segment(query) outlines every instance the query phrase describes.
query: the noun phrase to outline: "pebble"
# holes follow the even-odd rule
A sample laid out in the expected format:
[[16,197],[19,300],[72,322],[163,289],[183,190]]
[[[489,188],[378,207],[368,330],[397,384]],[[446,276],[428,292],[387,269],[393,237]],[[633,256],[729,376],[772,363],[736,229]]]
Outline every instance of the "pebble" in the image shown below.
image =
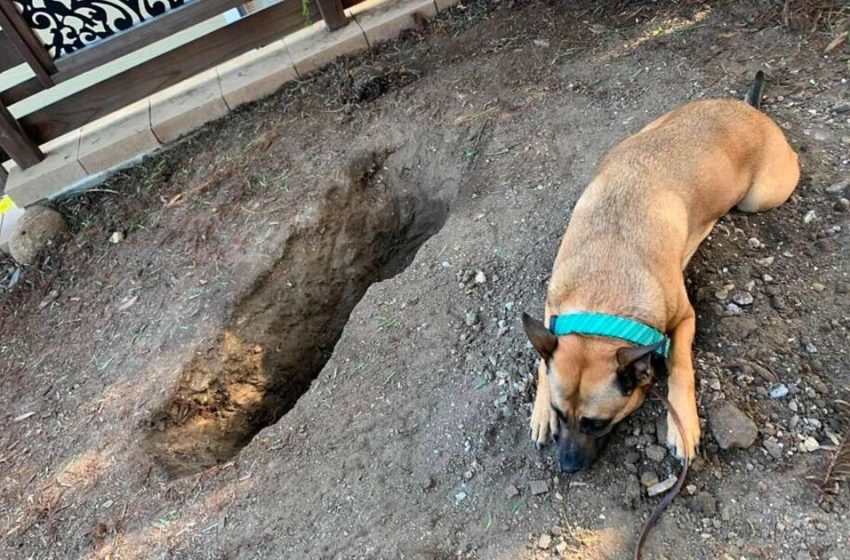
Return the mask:
[[467,495],[466,492],[462,491],[458,492],[455,496],[456,503],[459,503],[466,499]]
[[486,283],[487,279],[486,275],[481,271],[480,270],[476,272],[474,279],[474,283],[479,285],[482,284]]
[[819,449],[820,445],[816,439],[810,436],[803,441],[801,445],[801,450],[808,452],[813,452]]
[[709,492],[700,492],[687,502],[688,507],[693,511],[705,517],[714,517],[717,513],[717,503],[714,497]]
[[813,344],[809,342],[806,342],[804,346],[805,351],[810,354],[814,354],[818,352],[818,351],[817,347]]
[[812,284],[812,288],[816,291],[819,292],[823,292],[826,287],[822,284],[816,282]]
[[841,192],[850,185],[850,179],[841,181],[825,188],[826,192],[832,194],[836,194]]
[[546,550],[550,548],[553,540],[551,535],[545,533],[540,536],[537,544],[538,548],[543,549],[541,550]]
[[728,297],[728,292],[725,290],[717,290],[714,295],[719,301],[725,301]]
[[124,233],[119,231],[114,231],[116,232],[113,232],[109,239],[110,243],[117,244],[121,242],[125,239],[125,237]]
[[810,210],[804,215],[803,222],[804,224],[808,224],[812,222],[817,216],[815,211],[814,210]]
[[529,486],[531,494],[534,496],[545,494],[549,492],[549,488],[548,483],[544,480],[537,480],[533,481],[530,481]]
[[667,453],[666,449],[664,447],[657,445],[648,445],[645,450],[645,455],[650,459],[656,462],[660,462],[663,460]]
[[843,213],[850,213],[850,200],[842,197],[835,203],[834,208],[837,211]]
[[733,302],[741,306],[747,306],[753,303],[754,299],[751,293],[744,291],[740,292],[736,292],[732,298]]
[[712,433],[721,449],[740,448],[748,448],[754,443],[758,433],[756,425],[750,418],[731,403],[725,402],[718,405],[713,406],[709,415],[709,421]]
[[474,310],[470,310],[465,313],[465,323],[468,327],[472,327],[478,323],[478,315]]
[[520,493],[518,489],[513,485],[510,485],[506,488],[505,493],[508,498],[512,498],[518,496]]
[[758,265],[763,266],[769,266],[774,262],[775,258],[776,257],[771,256],[758,259],[755,261]]
[[640,478],[640,482],[643,486],[648,488],[653,486],[659,482],[656,472],[648,471],[641,474]]
[[778,443],[771,440],[767,440],[762,443],[764,448],[772,458],[777,460],[782,457],[782,446]]
[[781,383],[779,384],[773,384],[769,389],[769,393],[770,398],[774,399],[778,399],[783,398],[789,394],[789,390],[787,386]]
[[756,249],[762,247],[763,245],[760,240],[754,237],[750,237],[747,242],[749,246]]
[[647,491],[648,496],[653,497],[665,492],[670,489],[676,484],[677,480],[676,476],[671,475],[671,476],[664,480],[648,488]]
[[740,307],[734,303],[729,303],[727,304],[726,309],[731,313],[737,315],[741,313],[742,311]]

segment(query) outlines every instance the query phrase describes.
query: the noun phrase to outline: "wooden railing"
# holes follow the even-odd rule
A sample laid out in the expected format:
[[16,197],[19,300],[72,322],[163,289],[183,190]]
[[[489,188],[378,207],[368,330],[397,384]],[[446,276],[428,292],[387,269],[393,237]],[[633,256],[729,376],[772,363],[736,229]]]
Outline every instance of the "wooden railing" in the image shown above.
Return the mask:
[[[344,10],[360,0],[282,0],[196,39],[17,119],[9,112],[8,107],[33,95],[241,5],[248,0],[161,0],[147,3],[161,6],[161,14],[140,18],[131,25],[102,37],[76,35],[73,41],[62,43],[64,34],[53,31],[49,45],[25,18],[27,11],[18,7],[33,9],[31,0],[0,0],[0,73],[24,63],[32,69],[34,77],[16,85],[0,85],[0,148],[22,168],[30,167],[44,158],[40,145],[245,52],[266,45],[302,27],[310,20],[323,19],[331,31],[348,24]],[[141,0],[88,0],[94,9],[99,3],[107,6],[141,4]],[[63,16],[86,20],[87,12]]]

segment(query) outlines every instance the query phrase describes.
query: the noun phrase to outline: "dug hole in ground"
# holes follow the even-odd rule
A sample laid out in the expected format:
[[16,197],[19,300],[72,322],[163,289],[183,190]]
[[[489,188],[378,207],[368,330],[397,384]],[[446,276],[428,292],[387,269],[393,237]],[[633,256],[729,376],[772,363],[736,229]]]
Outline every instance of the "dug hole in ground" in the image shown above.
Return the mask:
[[694,258],[687,278],[699,319],[695,352],[704,440],[685,490],[662,518],[646,547],[645,558],[849,559],[847,481],[847,370],[850,101],[847,42],[824,53],[849,15],[838,3],[789,13],[777,2],[563,4],[531,1],[465,3],[372,52],[345,59],[211,125],[177,146],[111,178],[104,188],[55,202],[70,224],[71,236],[29,268],[3,262],[0,298],[0,400],[5,428],[0,435],[0,558],[407,558],[426,559],[629,558],[640,526],[657,502],[645,488],[678,472],[678,466],[662,446],[664,409],[653,399],[617,429],[612,443],[591,471],[559,476],[551,449],[535,451],[527,433],[536,361],[517,319],[522,310],[540,316],[551,264],[572,207],[604,151],[657,116],[689,99],[742,96],[757,68],[769,74],[764,110],[782,126],[803,161],[803,178],[793,199],[774,212],[726,216]]

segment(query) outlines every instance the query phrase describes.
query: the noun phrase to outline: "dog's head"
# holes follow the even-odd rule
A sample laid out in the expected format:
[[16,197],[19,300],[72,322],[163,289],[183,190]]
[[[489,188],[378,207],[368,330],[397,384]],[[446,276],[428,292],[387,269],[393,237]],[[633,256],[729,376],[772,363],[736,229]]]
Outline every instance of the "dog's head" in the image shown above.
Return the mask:
[[641,405],[658,368],[663,366],[663,361],[656,360],[653,352],[658,345],[636,346],[614,339],[575,335],[555,336],[540,322],[523,313],[522,321],[527,335],[536,351],[545,362],[550,393],[550,405],[558,420],[558,428],[555,433],[558,444],[558,457],[561,471],[574,472],[591,465],[607,441],[613,427]]

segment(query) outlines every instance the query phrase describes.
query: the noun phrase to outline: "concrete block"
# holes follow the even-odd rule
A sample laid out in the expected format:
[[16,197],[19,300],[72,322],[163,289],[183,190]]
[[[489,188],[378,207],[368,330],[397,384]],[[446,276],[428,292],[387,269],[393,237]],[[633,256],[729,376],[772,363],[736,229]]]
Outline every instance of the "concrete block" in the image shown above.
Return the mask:
[[154,150],[161,145],[151,128],[149,99],[145,99],[82,127],[79,152],[79,160],[85,170],[90,174],[106,170]]
[[210,122],[227,114],[228,108],[223,98],[217,72],[212,69],[151,96],[151,127],[161,144],[168,144]]
[[433,0],[367,0],[364,2],[353,6],[350,11],[363,30],[370,46],[399,37],[402,30],[415,27],[418,18],[431,19],[437,15],[437,7]]
[[78,160],[81,130],[77,129],[42,146],[42,150],[45,154],[45,159],[36,165],[26,169],[22,169],[12,164],[7,181],[5,192],[13,201],[17,207],[24,208],[40,200],[53,196],[66,187],[86,177],[86,172]]
[[330,32],[324,22],[320,21],[310,26],[300,30],[283,38],[297,72],[301,75],[324,66],[340,56],[352,54],[369,48],[364,34],[359,25],[353,22],[338,30]]
[[262,48],[251,51],[217,67],[223,98],[231,110],[245,103],[266,97],[278,89],[285,83],[298,77],[285,43],[281,40]]

